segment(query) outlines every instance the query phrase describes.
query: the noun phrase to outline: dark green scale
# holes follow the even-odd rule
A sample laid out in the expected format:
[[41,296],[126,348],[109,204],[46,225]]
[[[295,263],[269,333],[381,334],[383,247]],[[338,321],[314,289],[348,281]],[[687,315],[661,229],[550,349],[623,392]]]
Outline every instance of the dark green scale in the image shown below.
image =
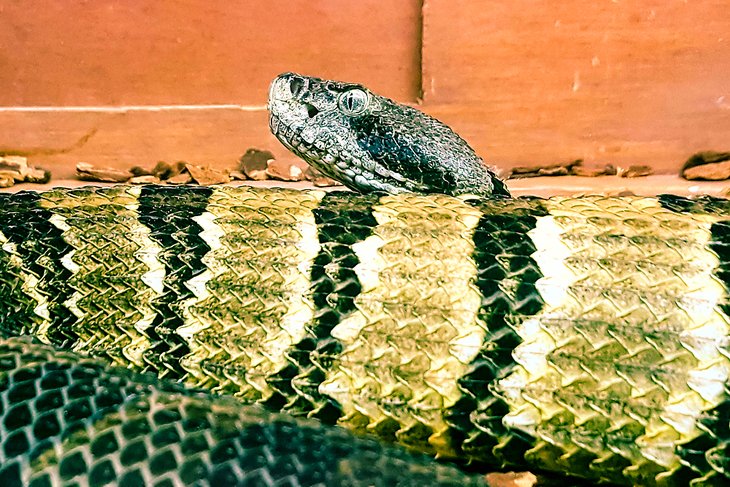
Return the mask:
[[[39,280],[37,291],[47,299],[50,321],[55,325],[49,330],[48,338],[52,343],[67,346],[73,345],[79,337],[71,329],[76,318],[63,304],[73,291],[68,284],[72,273],[61,264],[61,258],[74,249],[63,239],[62,232],[51,223],[52,212],[39,206],[40,194],[33,192],[22,192],[15,194],[0,194],[0,231],[16,248],[21,257],[26,271],[31,273]],[[10,310],[18,309],[19,314],[9,313],[12,317],[10,321],[4,321],[0,329],[9,332],[26,332],[31,323],[37,323],[39,318],[28,313],[31,306],[35,307],[27,297],[23,298],[18,295],[19,288],[15,271],[11,271],[16,277],[8,276],[4,271],[2,276],[3,288],[10,294],[1,294],[0,302],[12,302]],[[8,314],[4,307],[0,315]],[[21,325],[20,319],[27,320]]]
[[476,284],[482,296],[479,318],[488,326],[482,350],[470,364],[470,371],[458,381],[464,396],[444,414],[453,430],[452,434],[466,457],[478,459],[494,458],[495,462],[505,464],[519,464],[524,462],[524,455],[535,440],[520,431],[508,431],[502,423],[502,417],[509,412],[508,405],[490,390],[490,384],[505,377],[515,365],[511,353],[521,340],[514,330],[514,320],[539,313],[544,304],[535,284],[543,275],[531,256],[537,249],[527,233],[534,228],[538,217],[547,215],[547,211],[541,207],[538,200],[502,200],[472,202],[483,214],[473,234],[474,246],[473,258],[478,270]]
[[[677,452],[686,472],[686,478],[692,478],[713,471],[724,472],[726,476],[730,476],[730,420],[730,400],[726,400],[705,414],[699,420],[703,434],[678,447]],[[706,197],[690,199],[669,195],[661,195],[659,199],[663,207],[680,213],[685,212],[700,214],[727,215],[730,211],[730,201],[722,198]],[[710,228],[711,234],[710,248],[718,255],[719,266],[715,273],[725,286],[726,290],[730,290],[730,219],[715,222]],[[726,302],[720,305],[726,315],[730,317],[730,302]],[[725,485],[726,478],[720,479],[716,477],[711,480],[717,485]],[[730,351],[730,343],[726,343],[726,350]],[[726,384],[726,391],[730,395],[730,389]]]
[[315,422],[300,422],[250,406],[244,406],[234,399],[188,390],[177,384],[157,380],[154,376],[134,374],[125,369],[105,366],[102,362],[66,352],[58,352],[47,346],[15,338],[0,343],[0,486],[9,487],[82,484],[99,487],[116,481],[119,486],[150,485],[191,485],[203,482],[210,485],[337,485],[411,486],[432,485],[453,486],[485,484],[483,477],[463,473],[453,466],[442,465],[425,456],[411,454],[399,448],[385,446],[373,440],[356,438],[346,431],[322,426]]
[[269,380],[271,385],[281,391],[284,397],[295,399],[285,409],[294,414],[310,414],[327,423],[334,423],[341,415],[340,407],[335,401],[320,394],[317,390],[332,362],[342,350],[341,344],[330,335],[331,330],[349,313],[355,309],[354,301],[361,291],[361,285],[354,269],[360,260],[353,249],[353,245],[369,237],[377,223],[372,213],[373,206],[378,200],[377,196],[354,195],[350,193],[328,193],[313,212],[317,226],[320,249],[313,263],[311,271],[311,294],[315,309],[313,326],[308,337],[296,344],[288,354],[290,365]]
[[22,275],[20,266],[16,266],[11,260],[10,255],[0,250],[0,267],[3,271],[0,275],[0,337],[14,336],[29,333],[36,328],[40,317],[33,312],[37,303],[26,294],[22,288],[24,280]]
[[147,333],[154,345],[145,353],[145,359],[162,378],[181,379],[185,372],[180,366],[180,359],[190,352],[188,345],[175,331],[185,323],[177,305],[183,300],[191,298],[193,294],[185,283],[206,270],[201,258],[211,249],[199,235],[201,229],[193,218],[205,212],[212,189],[203,187],[145,186],[142,190],[139,200],[139,221],[150,229],[150,237],[159,244],[162,250],[159,255],[159,259],[165,266],[165,275],[163,283],[163,293],[155,301],[156,318]]

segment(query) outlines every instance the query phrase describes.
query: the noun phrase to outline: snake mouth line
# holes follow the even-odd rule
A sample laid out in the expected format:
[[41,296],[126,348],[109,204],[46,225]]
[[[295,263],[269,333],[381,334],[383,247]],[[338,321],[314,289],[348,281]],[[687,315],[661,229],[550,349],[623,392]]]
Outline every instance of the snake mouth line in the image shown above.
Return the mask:
[[337,180],[346,186],[355,189],[370,186],[370,182],[379,180],[387,184],[388,175],[383,174],[379,176],[368,170],[350,154],[338,150],[334,147],[327,146],[319,139],[310,144],[302,138],[300,131],[284,123],[277,115],[271,114],[269,123],[271,131],[285,147],[327,176]]
[[407,181],[401,175],[388,170],[377,164],[373,163],[372,171],[366,167],[366,163],[354,157],[348,152],[341,151],[333,146],[328,146],[320,139],[308,144],[301,135],[301,131],[285,123],[272,112],[269,119],[269,125],[272,132],[285,147],[326,176],[333,178],[351,189],[363,191],[373,190],[374,185],[380,190],[396,193],[415,189],[400,187]]
[[272,114],[270,117],[270,128],[272,132],[282,144],[296,155],[303,159],[318,170],[328,176],[341,181],[342,177],[339,171],[333,168],[335,165],[341,172],[351,167],[346,161],[333,154],[334,150],[322,146],[322,143],[307,143],[301,136],[301,132],[292,127],[282,122],[280,118]]

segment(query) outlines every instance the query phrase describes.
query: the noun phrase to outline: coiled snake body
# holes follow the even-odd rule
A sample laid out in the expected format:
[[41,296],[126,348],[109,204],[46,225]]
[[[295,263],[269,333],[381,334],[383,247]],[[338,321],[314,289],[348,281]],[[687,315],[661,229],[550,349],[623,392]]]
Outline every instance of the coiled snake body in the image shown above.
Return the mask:
[[[0,330],[5,337],[29,335],[37,340],[9,338],[0,345],[0,479],[5,484],[59,485],[233,483],[274,485],[483,483],[483,477],[313,422],[295,420],[242,402],[332,424],[459,463],[510,465],[558,472],[618,484],[722,484],[727,482],[728,400],[728,285],[729,201],[715,198],[643,197],[519,198],[495,197],[507,190],[487,171],[463,179],[449,195],[402,192],[371,194],[250,188],[140,187],[89,188],[0,195]],[[426,192],[440,193],[440,178],[415,178],[380,156],[367,160],[358,162],[371,168],[349,183],[365,191],[408,178]],[[272,84],[272,106],[282,88],[303,98],[304,88],[320,81],[287,75]],[[376,96],[367,92],[329,101],[354,113]],[[306,117],[327,113],[307,100]],[[326,163],[330,151],[301,150]],[[72,351],[61,353],[38,341]],[[297,135],[284,127],[279,137]]]

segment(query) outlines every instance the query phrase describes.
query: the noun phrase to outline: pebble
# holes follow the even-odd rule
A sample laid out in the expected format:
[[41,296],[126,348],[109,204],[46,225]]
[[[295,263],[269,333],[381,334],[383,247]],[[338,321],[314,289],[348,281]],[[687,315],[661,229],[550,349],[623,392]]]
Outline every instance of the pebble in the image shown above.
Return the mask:
[[681,177],[690,180],[724,180],[730,178],[730,153],[724,152],[716,152],[709,151],[693,154],[684,164],[680,172]]
[[140,176],[136,176],[129,179],[128,182],[130,184],[158,184],[162,181],[159,178],[153,175],[142,175]]
[[227,172],[216,170],[208,167],[198,166],[191,164],[187,164],[186,168],[193,180],[200,185],[205,185],[222,184],[230,182],[230,178]]
[[631,178],[648,176],[653,174],[653,170],[650,166],[644,165],[631,165],[619,175],[622,177],[627,178]]
[[[51,173],[46,170],[28,165],[26,157],[16,156],[0,156],[0,174],[2,174],[4,187],[9,187],[17,183],[25,182],[38,183],[47,183],[51,178]],[[13,184],[9,183],[8,179],[9,177]]]
[[25,182],[44,184],[47,183],[51,180],[51,175],[50,171],[44,169],[38,168],[30,167],[28,173],[25,178]]
[[283,161],[281,160],[271,159],[267,161],[266,173],[270,178],[285,181],[301,181],[305,179],[305,172],[309,166],[307,163],[300,159],[296,159]]
[[273,155],[270,151],[261,150],[253,148],[249,148],[246,152],[240,159],[240,171],[244,173],[249,179],[256,180],[266,180],[268,177],[267,170],[268,162],[275,159]]
[[531,166],[518,166],[511,169],[509,177],[513,179],[546,176],[561,176],[571,174],[572,168],[582,163],[582,160],[579,159],[562,163],[554,164]]
[[191,175],[187,172],[183,172],[166,180],[167,183],[176,185],[180,185],[189,184],[193,182]]
[[682,173],[682,177],[688,180],[725,180],[730,178],[730,161],[726,161],[722,162],[714,163],[694,167],[687,169]]
[[585,164],[581,163],[576,165],[571,168],[571,174],[576,176],[587,177],[595,177],[607,175],[617,175],[617,168],[611,164],[603,164],[591,163]]
[[129,170],[121,170],[110,168],[99,168],[85,162],[78,162],[76,168],[77,176],[82,180],[88,181],[105,182],[127,182],[133,175]]

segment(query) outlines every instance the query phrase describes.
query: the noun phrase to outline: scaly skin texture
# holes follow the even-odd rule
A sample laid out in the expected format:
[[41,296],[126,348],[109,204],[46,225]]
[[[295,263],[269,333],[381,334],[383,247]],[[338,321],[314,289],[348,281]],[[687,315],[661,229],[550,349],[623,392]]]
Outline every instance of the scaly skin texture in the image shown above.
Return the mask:
[[406,191],[455,195],[468,193],[483,196],[509,195],[506,187],[487,167],[466,142],[444,124],[413,108],[402,105],[374,93],[360,85],[327,80],[285,72],[271,83],[269,95],[270,128],[283,145],[325,174],[360,192],[376,191],[394,193]]
[[[95,355],[108,363],[237,396],[242,401],[339,425],[431,454],[463,461],[547,470],[626,485],[722,485],[728,483],[729,393],[728,306],[730,202],[723,199],[608,197],[532,199],[477,199],[415,194],[372,195],[244,188],[148,187],[64,190],[0,195],[0,322],[3,336],[28,334],[53,345]],[[23,476],[45,468],[27,451],[21,460]],[[40,412],[22,426],[25,435],[43,428]],[[26,397],[4,395],[2,414],[9,415],[10,401],[29,402]],[[35,385],[24,390],[40,395]]]
[[456,467],[436,464],[433,460],[351,435],[344,430],[269,412],[257,407],[245,407],[237,400],[186,389],[181,386],[107,365],[102,362],[15,337],[0,343],[0,392],[3,402],[0,432],[0,484],[4,486],[75,485],[109,485],[130,486],[157,485],[264,486],[347,485],[351,486],[440,485],[456,487],[483,485],[483,479],[460,472]]

